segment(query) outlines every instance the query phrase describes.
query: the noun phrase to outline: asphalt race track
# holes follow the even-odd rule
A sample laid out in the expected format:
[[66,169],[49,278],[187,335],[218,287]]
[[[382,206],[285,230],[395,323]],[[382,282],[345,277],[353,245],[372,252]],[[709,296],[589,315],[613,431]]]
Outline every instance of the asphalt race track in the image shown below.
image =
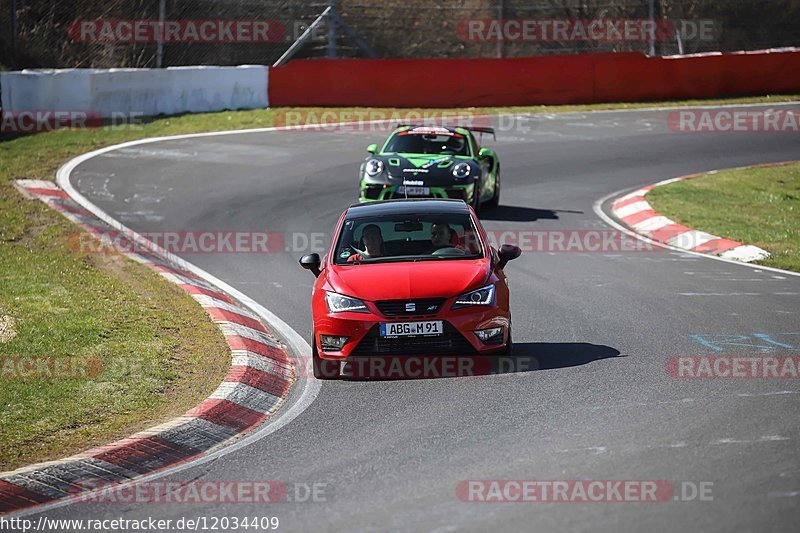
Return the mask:
[[[667,359],[681,355],[792,355],[800,350],[800,277],[660,249],[648,252],[529,252],[509,265],[516,359],[535,363],[535,368],[476,378],[324,383],[315,402],[288,426],[243,449],[169,477],[173,480],[276,480],[288,483],[325,483],[325,502],[246,505],[75,504],[45,512],[50,518],[172,518],[206,516],[277,516],[284,531],[351,530],[720,531],[791,531],[800,519],[800,386],[797,379],[675,379],[666,372]],[[268,230],[283,233],[289,253],[180,254],[269,308],[308,340],[311,334],[310,293],[313,277],[297,265],[305,235],[330,232],[341,211],[356,200],[357,169],[368,144],[384,140],[383,132],[267,132],[173,140],[116,150],[79,165],[71,182],[86,198],[137,231]],[[592,208],[599,198],[671,177],[703,171],[800,158],[798,133],[679,133],[668,129],[665,110],[518,117],[485,146],[495,147],[501,157],[503,189],[500,208],[481,213],[487,230],[609,230]],[[682,482],[713,483],[713,500],[646,503],[465,503],[455,493],[460,480],[667,480],[680,488]]]

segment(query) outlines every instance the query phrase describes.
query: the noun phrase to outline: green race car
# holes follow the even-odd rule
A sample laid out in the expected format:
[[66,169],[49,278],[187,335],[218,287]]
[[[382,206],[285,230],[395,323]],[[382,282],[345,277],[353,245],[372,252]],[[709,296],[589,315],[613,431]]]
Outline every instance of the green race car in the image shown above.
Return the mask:
[[497,154],[492,150],[480,147],[472,132],[495,134],[492,128],[473,128],[400,125],[389,137],[381,149],[375,143],[366,149],[371,155],[360,165],[360,202],[424,197],[431,198],[449,198],[465,200],[477,213],[484,202],[489,207],[497,207],[500,196],[500,164]]

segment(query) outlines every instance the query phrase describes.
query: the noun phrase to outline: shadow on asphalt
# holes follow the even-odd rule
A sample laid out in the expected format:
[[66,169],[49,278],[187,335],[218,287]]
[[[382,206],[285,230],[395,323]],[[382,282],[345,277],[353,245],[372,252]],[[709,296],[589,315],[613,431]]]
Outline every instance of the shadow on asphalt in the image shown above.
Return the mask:
[[542,219],[556,220],[559,219],[559,213],[583,214],[582,211],[542,209],[514,206],[501,205],[493,209],[488,209],[482,210],[479,216],[480,220],[518,222],[530,222]]
[[[614,348],[608,346],[585,343],[515,343],[511,359],[517,362],[517,369],[521,368],[526,360],[533,363],[531,370],[549,370],[584,365],[596,361],[609,358],[620,357],[620,352]],[[512,370],[516,372],[521,370]]]
[[361,381],[410,380],[453,378],[479,378],[494,375],[531,372],[579,366],[603,359],[620,357],[620,351],[608,346],[585,343],[514,343],[513,355],[429,356],[373,356],[351,357],[342,370],[337,363],[326,361],[325,374],[333,377],[342,373],[338,379]]

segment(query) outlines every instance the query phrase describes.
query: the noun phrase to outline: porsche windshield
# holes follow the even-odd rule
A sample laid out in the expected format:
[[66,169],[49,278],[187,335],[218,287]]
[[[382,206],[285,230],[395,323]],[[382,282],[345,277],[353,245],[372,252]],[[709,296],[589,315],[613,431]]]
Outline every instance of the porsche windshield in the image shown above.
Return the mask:
[[484,253],[479,236],[470,216],[466,214],[448,213],[450,214],[377,216],[347,219],[338,240],[335,252],[335,264],[350,264],[390,262],[482,258]]
[[467,137],[461,134],[453,132],[443,128],[417,128],[397,133],[391,138],[383,149],[383,153],[400,153],[471,156]]

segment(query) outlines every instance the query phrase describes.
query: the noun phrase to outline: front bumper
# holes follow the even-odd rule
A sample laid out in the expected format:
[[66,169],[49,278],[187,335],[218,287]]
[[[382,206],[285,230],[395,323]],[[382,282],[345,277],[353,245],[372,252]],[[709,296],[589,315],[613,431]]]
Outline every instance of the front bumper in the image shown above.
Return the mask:
[[[376,201],[396,199],[406,199],[406,194],[397,192],[399,185],[363,183],[363,180],[360,187],[359,200],[362,203]],[[408,198],[428,198],[451,199],[459,199],[469,203],[471,202],[474,189],[474,183],[462,185],[455,185],[444,187],[430,187],[430,194],[423,196],[408,196]]]
[[[503,351],[508,341],[510,322],[508,312],[495,305],[483,307],[478,306],[453,310],[449,309],[456,299],[447,300],[437,315],[403,316],[384,316],[372,302],[365,302],[371,313],[330,313],[314,318],[315,341],[320,358],[341,361],[349,357],[392,356],[421,356],[434,355],[463,356],[486,355]],[[412,322],[442,320],[444,324],[444,334],[436,337],[401,338],[397,340],[382,339],[379,335],[379,324],[390,322]],[[487,344],[480,341],[474,331],[503,327],[502,343]],[[321,335],[348,337],[346,344],[338,351],[324,350],[320,339]]]

